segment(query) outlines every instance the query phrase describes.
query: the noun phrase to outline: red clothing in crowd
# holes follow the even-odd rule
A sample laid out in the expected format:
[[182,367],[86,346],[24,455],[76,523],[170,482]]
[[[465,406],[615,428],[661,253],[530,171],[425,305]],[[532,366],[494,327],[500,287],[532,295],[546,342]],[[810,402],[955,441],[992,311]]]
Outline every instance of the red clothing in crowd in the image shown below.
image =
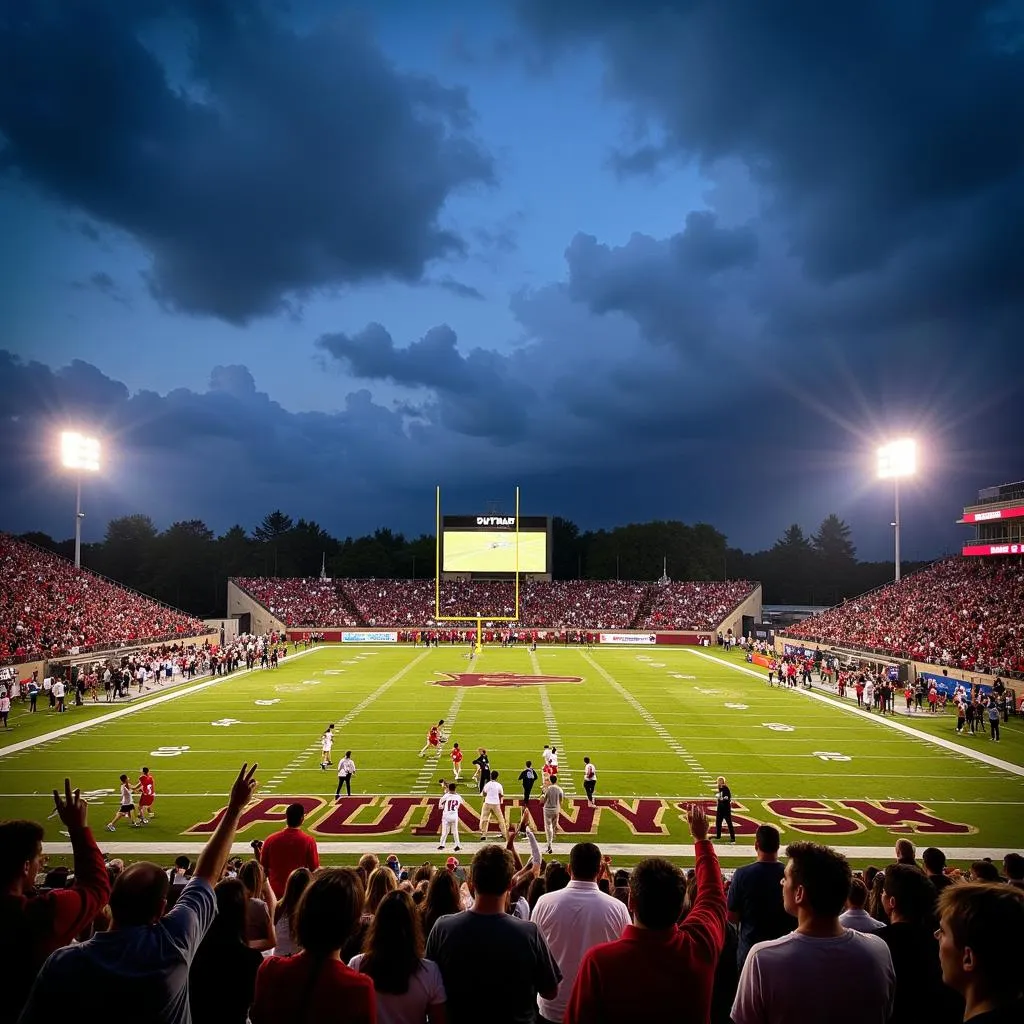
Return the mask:
[[0,1024],[7,1024],[17,1019],[28,996],[29,991],[44,961],[55,950],[68,944],[93,921],[110,899],[110,883],[103,857],[89,829],[72,829],[71,840],[74,851],[74,884],[70,888],[54,890],[40,895],[0,894],[0,959],[4,980],[0,1008]]
[[592,1024],[628,1021],[634,1024],[671,1022],[705,1024],[709,1018],[714,974],[725,939],[726,899],[719,864],[711,841],[696,842],[697,899],[681,926],[657,930],[628,926],[620,939],[592,947],[583,958],[567,1007],[564,1024]]
[[302,952],[292,957],[270,957],[264,960],[257,975],[254,1000],[250,1015],[251,1024],[279,1024],[283,1021],[315,1022],[319,1024],[376,1024],[376,996],[372,979],[355,971],[339,960],[329,959],[317,962]]
[[267,873],[271,887],[278,899],[283,897],[288,877],[295,868],[305,867],[312,871],[319,867],[319,855],[315,839],[298,828],[288,827],[266,838],[260,854],[261,863]]

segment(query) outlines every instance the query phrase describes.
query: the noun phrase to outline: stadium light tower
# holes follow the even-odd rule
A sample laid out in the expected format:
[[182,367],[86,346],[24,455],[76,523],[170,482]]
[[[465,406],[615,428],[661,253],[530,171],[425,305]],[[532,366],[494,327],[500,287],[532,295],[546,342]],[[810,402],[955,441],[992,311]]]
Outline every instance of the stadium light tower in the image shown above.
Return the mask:
[[83,472],[98,472],[100,468],[100,443],[98,439],[85,436],[77,432],[65,431],[61,435],[61,457],[63,466],[76,472],[75,554],[75,566],[80,569],[81,561],[81,522],[84,517],[81,507],[81,481]]
[[878,479],[890,479],[894,480],[895,512],[893,523],[895,542],[895,581],[899,581],[901,576],[900,527],[901,529],[899,493],[899,482],[901,478],[912,476],[916,472],[917,454],[916,442],[908,437],[886,443],[878,449]]

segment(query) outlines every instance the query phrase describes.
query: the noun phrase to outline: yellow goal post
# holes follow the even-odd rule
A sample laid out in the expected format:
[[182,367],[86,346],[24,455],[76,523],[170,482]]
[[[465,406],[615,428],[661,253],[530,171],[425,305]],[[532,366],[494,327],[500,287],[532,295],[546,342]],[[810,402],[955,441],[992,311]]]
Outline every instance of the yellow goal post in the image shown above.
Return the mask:
[[519,569],[520,493],[519,487],[515,487],[515,566],[514,575],[515,615],[495,615],[479,611],[474,615],[441,615],[440,598],[440,587],[442,571],[442,537],[441,486],[436,487],[436,525],[435,590],[435,622],[468,622],[476,624],[476,637],[475,652],[480,653],[482,649],[482,622],[486,620],[492,622],[518,622],[520,614],[520,573]]

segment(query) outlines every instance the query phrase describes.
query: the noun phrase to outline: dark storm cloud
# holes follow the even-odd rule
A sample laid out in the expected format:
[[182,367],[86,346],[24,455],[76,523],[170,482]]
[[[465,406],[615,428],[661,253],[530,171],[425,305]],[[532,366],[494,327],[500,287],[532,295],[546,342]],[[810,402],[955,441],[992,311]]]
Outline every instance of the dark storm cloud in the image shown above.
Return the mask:
[[405,347],[397,347],[388,331],[380,324],[370,324],[363,331],[351,336],[341,333],[322,335],[315,345],[339,362],[355,377],[373,381],[388,381],[409,388],[429,388],[437,394],[435,413],[440,426],[457,434],[487,438],[495,444],[506,445],[524,438],[536,395],[532,387],[517,372],[516,361],[491,350],[475,347],[465,356],[458,350],[456,333],[447,324],[432,328],[419,340]]
[[[94,0],[83,4],[30,4],[0,22],[0,126],[5,164],[65,203],[133,235],[152,255],[151,291],[166,304],[192,313],[208,313],[237,323],[287,307],[313,289],[386,277],[417,281],[429,260],[465,251],[466,242],[439,220],[445,199],[460,187],[493,181],[491,160],[471,135],[472,115],[464,92],[394,70],[367,34],[339,18],[300,35],[251,4],[177,5],[171,2],[134,7]],[[146,32],[162,40],[187,34],[189,60],[178,67]]]
[[787,237],[809,275],[824,282],[878,268],[916,238],[942,239],[970,208],[975,243],[1000,242],[1008,215],[1019,232],[1024,151],[1024,57],[1021,7],[1003,2],[845,0],[828,4],[772,5],[753,0],[680,0],[674,3],[519,0],[518,7],[526,24],[545,49],[581,42],[598,44],[606,58],[609,89],[632,105],[640,120],[657,127],[658,139],[619,156],[623,165],[646,170],[668,157],[697,158],[706,165],[725,158],[741,159],[787,219]]

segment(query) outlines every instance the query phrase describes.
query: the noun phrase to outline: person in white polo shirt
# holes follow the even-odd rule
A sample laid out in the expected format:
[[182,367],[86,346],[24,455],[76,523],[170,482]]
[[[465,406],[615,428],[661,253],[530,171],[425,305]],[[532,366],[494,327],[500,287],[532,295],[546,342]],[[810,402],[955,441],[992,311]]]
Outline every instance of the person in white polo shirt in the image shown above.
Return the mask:
[[508,831],[502,808],[503,788],[498,781],[499,773],[495,770],[490,772],[490,780],[483,787],[484,802],[480,818],[480,839],[485,841],[487,825],[492,817],[496,819],[502,834],[507,843],[508,837]]
[[538,1021],[560,1024],[564,1020],[567,1004],[582,960],[587,951],[594,946],[618,939],[631,920],[627,907],[619,900],[600,891],[597,883],[603,867],[601,851],[594,843],[586,842],[574,845],[569,856],[570,883],[565,888],[542,896],[537,902],[531,916],[558,965],[563,977],[557,994],[552,1000],[538,996]]

